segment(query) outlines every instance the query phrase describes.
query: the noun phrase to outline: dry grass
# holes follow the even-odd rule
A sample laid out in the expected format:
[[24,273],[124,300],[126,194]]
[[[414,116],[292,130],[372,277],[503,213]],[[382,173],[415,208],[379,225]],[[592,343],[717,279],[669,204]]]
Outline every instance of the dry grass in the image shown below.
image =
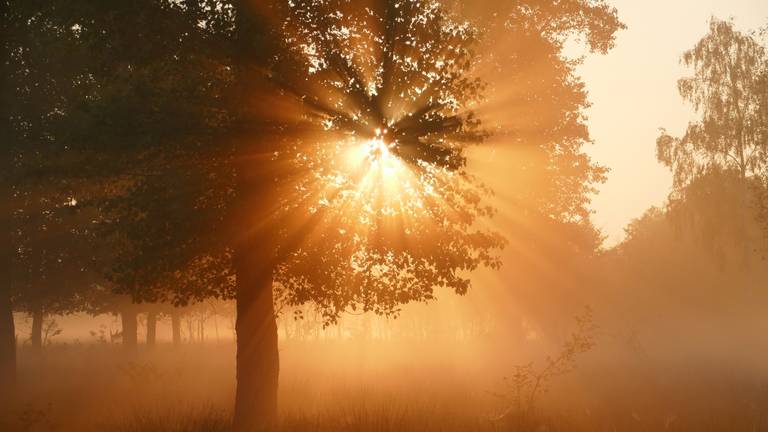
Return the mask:
[[[643,431],[712,432],[768,431],[768,390],[762,377],[716,365],[632,363],[603,351],[580,365],[579,372],[558,378],[532,413],[514,413],[498,420],[503,407],[493,393],[500,390],[503,376],[513,370],[511,358],[493,357],[481,346],[454,346],[452,353],[435,347],[400,346],[379,342],[363,347],[358,343],[342,345],[317,342],[284,346],[281,353],[283,363],[280,394],[282,413],[278,431],[354,432],[464,431],[639,432]],[[186,346],[179,350],[160,345],[154,352],[141,352],[133,359],[125,359],[119,346],[104,345],[50,346],[43,357],[34,357],[26,350],[21,351],[19,400],[0,424],[0,431],[88,432],[93,431],[142,432],[228,432],[234,382],[232,345]]]

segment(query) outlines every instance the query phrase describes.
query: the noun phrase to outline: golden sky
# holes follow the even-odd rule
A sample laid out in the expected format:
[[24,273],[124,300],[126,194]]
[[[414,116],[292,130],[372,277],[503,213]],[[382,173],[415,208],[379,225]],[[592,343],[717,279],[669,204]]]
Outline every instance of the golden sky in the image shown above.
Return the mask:
[[738,29],[745,30],[755,29],[768,24],[768,0],[608,0],[618,9],[621,19],[629,28],[619,33],[615,49],[605,56],[589,56],[580,70],[588,88],[593,106],[588,112],[590,129],[596,144],[587,149],[596,161],[611,168],[608,181],[603,185],[593,204],[595,224],[608,236],[607,244],[614,244],[623,238],[623,229],[630,220],[641,215],[650,206],[663,204],[671,188],[671,176],[655,159],[655,141],[660,127],[664,127],[674,134],[680,135],[693,115],[691,109],[683,103],[677,92],[676,81],[687,72],[679,63],[680,55],[695,44],[706,33],[708,17],[733,18]]

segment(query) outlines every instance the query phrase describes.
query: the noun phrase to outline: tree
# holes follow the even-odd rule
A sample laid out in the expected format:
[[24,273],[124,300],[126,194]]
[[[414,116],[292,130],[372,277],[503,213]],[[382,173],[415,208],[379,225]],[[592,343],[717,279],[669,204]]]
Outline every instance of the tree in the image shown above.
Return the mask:
[[[573,55],[582,51],[584,56],[604,54],[613,47],[616,33],[624,28],[614,7],[603,1],[564,0],[556,1],[527,0],[503,2],[490,7],[484,2],[457,2],[463,12],[481,24],[488,33],[481,46],[483,78],[489,83],[488,98],[481,112],[488,128],[494,131],[490,144],[494,145],[493,156],[481,157],[480,170],[486,170],[489,184],[503,196],[503,231],[510,242],[503,255],[505,274],[513,274],[514,283],[508,289],[492,294],[494,300],[487,307],[504,308],[511,304],[519,305],[547,336],[557,337],[568,330],[570,323],[567,319],[573,308],[583,306],[583,291],[575,287],[593,285],[592,274],[585,271],[602,251],[603,236],[591,221],[590,199],[597,191],[595,187],[607,178],[608,170],[591,159],[586,150],[593,141],[588,127],[586,111],[590,105],[586,86],[579,74],[578,67],[585,58]],[[500,316],[508,317],[507,329],[520,328],[520,316],[500,310]],[[573,50],[575,41],[580,51]]]
[[[75,313],[82,310],[84,294],[94,281],[92,252],[82,240],[90,228],[89,212],[78,212],[74,198],[61,195],[59,191],[33,190],[28,185],[25,192],[21,187],[16,193],[16,208],[13,214],[14,229],[12,240],[16,253],[13,260],[14,266],[9,275],[18,292],[14,300],[14,309],[27,312],[33,317],[31,340],[33,347],[39,350],[43,344],[43,321],[47,315]],[[43,185],[46,190],[50,187]]]
[[[727,222],[739,231],[733,238],[740,238],[743,245],[743,261],[748,268],[752,258],[752,235],[748,230],[753,209],[755,188],[751,187],[759,176],[764,176],[768,168],[768,125],[766,87],[761,81],[768,64],[768,53],[755,37],[735,30],[732,22],[713,18],[710,22],[708,34],[682,56],[683,64],[693,68],[693,76],[682,79],[677,83],[681,96],[692,105],[701,116],[701,120],[690,123],[683,138],[672,137],[663,130],[657,141],[657,159],[672,170],[676,194],[683,199],[690,191],[686,189],[699,177],[706,176],[713,172],[733,172],[740,180],[740,217]],[[709,224],[722,224],[721,219]]]
[[[277,250],[248,258],[246,238],[236,252],[238,273],[238,365],[259,362],[250,352],[271,352],[263,368],[274,371],[268,381],[276,381],[276,329],[263,318],[273,315],[271,283],[289,304],[309,302],[318,307],[328,322],[333,322],[341,311],[354,308],[395,315],[401,303],[433,299],[433,288],[442,286],[463,294],[470,286],[465,274],[483,264],[495,267],[502,240],[493,233],[475,230],[475,222],[494,213],[484,202],[488,190],[467,172],[465,149],[489,136],[473,112],[483,100],[484,83],[472,74],[482,57],[477,54],[478,29],[436,3],[403,1],[379,2],[366,10],[351,2],[294,1],[282,11],[266,8],[278,22],[282,42],[269,51],[266,88],[276,87],[276,95],[237,90],[244,98],[242,104],[277,129],[260,132],[266,145],[246,153],[239,175],[241,198],[257,191],[262,202],[278,204],[240,213],[257,223],[252,237],[262,244],[277,244]],[[508,18],[515,25],[522,14],[532,26],[526,30],[548,42],[557,53],[564,33],[586,33],[594,50],[606,50],[620,25],[613,11],[599,2],[571,2],[562,15],[539,2],[522,2]],[[571,183],[561,214],[574,214],[584,208],[590,182],[600,180],[602,170],[590,164],[579,148],[588,138],[578,113],[585,103],[583,90],[573,85],[573,107],[553,106],[558,130],[571,127],[560,143],[547,141],[552,155],[564,156],[549,166],[552,171],[570,165],[584,181]],[[236,424],[248,425],[247,415],[266,413],[249,403],[262,398],[273,401],[274,387],[267,388],[268,396],[251,397],[243,379],[257,378],[239,369],[239,386],[247,396],[238,400],[248,405],[236,408]],[[523,13],[534,5],[551,12],[548,23],[537,21],[543,14]],[[244,332],[254,328],[263,329],[262,345]],[[552,79],[557,84],[571,78],[570,69]],[[535,52],[529,58],[540,62],[550,52]],[[260,299],[244,290],[262,286]],[[252,301],[262,305],[252,316],[248,306]],[[262,177],[244,184],[243,174]],[[238,85],[244,76],[261,76],[246,68]],[[577,175],[563,174],[561,180]]]
[[764,173],[768,161],[766,143],[768,139],[768,124],[765,120],[765,88],[761,84],[761,77],[768,64],[766,49],[753,37],[735,30],[732,23],[712,18],[709,33],[681,57],[683,64],[693,68],[694,76],[680,79],[678,86],[681,96],[701,114],[701,120],[690,124],[683,138],[670,137],[663,129],[657,143],[657,154],[660,162],[668,166],[673,171],[675,188],[680,188],[689,183],[691,179],[713,167],[736,170],[742,178]]
[[[687,187],[684,197],[663,208],[652,208],[628,226],[625,241],[600,256],[594,272],[605,279],[596,284],[591,304],[603,311],[603,321],[630,324],[629,328],[616,327],[608,332],[624,333],[635,349],[641,348],[638,342],[673,347],[683,342],[689,355],[696,353],[711,353],[711,348],[727,342],[732,352],[742,348],[747,351],[764,338],[755,330],[764,317],[765,291],[757,289],[747,290],[738,289],[747,276],[753,287],[763,287],[768,279],[768,266],[757,266],[747,275],[741,261],[742,244],[732,237],[736,229],[721,221],[739,219],[741,180],[736,172],[715,170],[697,178]],[[717,328],[706,327],[713,321],[729,323]],[[757,220],[750,220],[750,232],[757,232]],[[676,349],[672,348],[662,355],[675,355]],[[701,339],[690,338],[695,332]]]
[[[224,176],[210,158],[219,156],[217,145],[211,143],[211,136],[221,137],[222,111],[217,105],[227,76],[226,65],[213,47],[227,48],[218,38],[228,34],[221,21],[227,22],[227,4],[212,8],[207,1],[170,2],[147,0],[140,4],[108,5],[85,2],[80,4],[75,15],[80,37],[89,47],[91,55],[82,66],[93,79],[92,91],[78,102],[78,123],[72,125],[73,150],[82,156],[80,174],[96,186],[80,191],[84,207],[95,209],[98,232],[90,241],[104,253],[96,267],[103,280],[101,294],[92,298],[92,309],[120,312],[124,325],[123,342],[130,350],[135,345],[136,315],[141,308],[133,303],[173,300],[180,305],[200,296],[217,295],[226,290],[218,285],[202,287],[203,273],[193,278],[201,283],[183,283],[169,289],[167,281],[180,282],[174,275],[190,268],[201,270],[199,263],[222,253],[216,246],[227,242],[209,233],[216,231],[216,220],[207,219],[208,187],[218,185],[214,176]],[[181,291],[186,295],[173,297],[172,293]],[[219,192],[226,195],[226,187],[219,187]]]
[[768,167],[768,118],[766,114],[768,95],[763,81],[768,61],[765,43],[760,41],[758,34],[746,34],[735,30],[732,22],[712,19],[709,24],[709,32],[690,50],[683,54],[681,63],[693,69],[693,75],[679,80],[678,85],[681,96],[695,108],[701,118],[689,124],[684,137],[672,137],[663,130],[657,141],[657,158],[672,171],[674,189],[664,210],[650,212],[629,227],[627,239],[617,250],[626,259],[616,272],[625,280],[627,274],[636,274],[639,285],[626,292],[645,292],[646,299],[630,298],[632,305],[645,305],[646,321],[658,321],[657,314],[664,309],[678,322],[684,322],[683,315],[691,316],[693,323],[703,315],[708,321],[721,312],[731,324],[721,330],[708,332],[710,337],[724,336],[731,344],[743,337],[750,344],[751,330],[762,315],[757,299],[760,291],[724,289],[735,285],[749,287],[758,286],[766,278],[764,266],[753,271],[752,263],[760,259],[751,246],[758,241],[757,199],[766,193],[762,181]]
[[[768,124],[768,62],[765,62],[761,71],[757,71],[757,91],[760,98],[760,121],[764,124]],[[762,223],[763,238],[768,245],[768,173],[764,173],[762,177],[762,188],[763,192],[758,201],[759,217]],[[759,31],[759,37],[763,47],[768,47],[768,24]]]
[[[497,139],[516,154],[508,161],[512,166],[509,193],[514,195],[515,204],[521,207],[519,213],[534,213],[555,223],[582,227],[589,232],[589,196],[596,192],[595,185],[604,181],[608,170],[592,161],[583,149],[592,142],[586,122],[585,110],[590,106],[586,89],[576,70],[584,57],[574,57],[563,48],[568,40],[582,41],[588,52],[603,54],[612,48],[616,32],[625,28],[618,18],[616,9],[602,1],[576,0],[544,1],[530,0],[506,2],[491,8],[481,2],[464,3],[460,7],[484,25],[489,33],[482,48],[489,53],[482,60],[487,71],[484,76],[491,86],[490,104],[495,111],[486,114],[496,130]],[[583,242],[572,245],[587,252],[595,247],[586,234]]]
[[[278,113],[263,103],[243,114],[263,125],[260,130],[249,129],[241,138],[247,144],[259,132],[256,146],[240,148],[247,165],[238,165],[237,203],[241,229],[253,228],[240,237],[235,247],[238,353],[238,390],[235,414],[235,429],[246,430],[271,422],[275,417],[278,362],[272,287],[274,282],[290,304],[314,303],[331,323],[346,309],[359,309],[394,315],[400,303],[433,299],[433,287],[441,286],[465,293],[470,281],[460,270],[470,271],[481,264],[498,265],[491,251],[501,246],[499,236],[472,229],[474,221],[493,212],[481,202],[485,192],[463,169],[465,144],[481,140],[485,136],[469,107],[479,97],[482,83],[469,77],[476,30],[459,22],[437,4],[407,1],[383,2],[368,10],[346,1],[322,3],[308,0],[272,10],[279,18],[271,20],[272,29],[282,35],[264,73],[254,75],[250,57],[243,59],[240,85],[254,86],[252,77],[264,77],[262,96],[283,107]],[[245,101],[240,105],[252,108],[254,103]],[[255,94],[237,89],[249,98]]]
[[[77,38],[77,28],[68,24],[68,5],[36,2],[3,1],[2,8],[3,56],[2,67],[3,78],[0,90],[4,103],[0,112],[0,135],[4,148],[0,178],[3,204],[2,225],[7,229],[2,256],[3,284],[0,288],[1,337],[0,358],[2,385],[14,375],[15,345],[12,311],[15,303],[21,308],[36,303],[56,303],[71,311],[72,285],[60,284],[42,287],[41,280],[74,269],[72,255],[60,240],[71,234],[60,216],[74,186],[61,176],[72,156],[67,147],[65,137],[72,105],[88,86],[88,81],[80,72],[79,66],[84,52]],[[50,231],[46,232],[46,224],[50,225]],[[61,266],[60,259],[68,264]]]

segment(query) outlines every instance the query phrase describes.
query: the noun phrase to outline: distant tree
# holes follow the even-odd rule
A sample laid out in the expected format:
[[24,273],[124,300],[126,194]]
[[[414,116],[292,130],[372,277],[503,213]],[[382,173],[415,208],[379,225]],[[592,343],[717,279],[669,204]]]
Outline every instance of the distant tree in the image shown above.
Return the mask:
[[[744,265],[747,259],[760,263],[759,248],[766,245],[761,238],[760,213],[760,198],[764,193],[764,186],[759,176],[753,176],[743,179],[737,171],[713,167],[692,180],[684,189],[672,195],[668,200],[666,212],[669,219],[676,227],[675,236],[687,236],[715,258],[720,266],[730,265],[737,261]],[[750,275],[744,272],[745,277]]]
[[[740,211],[742,180],[735,171],[713,170],[693,180],[686,188],[685,197],[663,208],[652,208],[628,226],[625,240],[599,257],[595,273],[602,275],[591,303],[604,312],[603,322],[629,323],[631,331],[626,342],[640,349],[636,342],[660,343],[686,341],[692,351],[711,352],[711,346],[725,343],[746,348],[762,342],[762,336],[753,330],[763,321],[766,292],[760,288],[768,282],[768,266],[758,264],[746,273],[742,260],[742,244],[732,237],[739,229],[722,222],[739,219]],[[758,221],[751,218],[748,228],[751,233],[758,233]],[[729,323],[718,328],[705,327],[713,321]],[[695,343],[689,336],[696,331],[702,339]],[[622,333],[627,330],[617,327],[610,332]],[[754,262],[760,263],[761,257],[755,253]],[[738,289],[742,285],[753,289]]]
[[768,164],[768,123],[765,119],[765,89],[761,82],[764,72],[768,66],[768,55],[765,48],[752,36],[735,30],[731,21],[710,20],[709,33],[681,57],[683,64],[694,69],[694,75],[680,80],[678,86],[681,96],[701,114],[701,120],[691,123],[682,138],[674,138],[663,131],[657,142],[657,159],[672,170],[676,189],[683,187],[697,176],[713,167],[735,170],[743,178],[764,173]]
[[710,22],[708,34],[682,56],[682,62],[693,69],[693,76],[681,79],[678,84],[681,96],[692,105],[701,116],[700,120],[690,124],[683,138],[672,137],[663,130],[657,141],[657,159],[672,170],[676,194],[672,201],[684,199],[694,191],[688,188],[696,179],[716,171],[725,175],[730,171],[740,179],[740,190],[736,192],[740,199],[738,216],[733,220],[711,220],[707,225],[726,223],[738,230],[730,237],[743,243],[743,260],[746,266],[751,262],[753,241],[749,229],[754,213],[756,179],[768,173],[768,99],[765,85],[761,83],[768,64],[768,54],[755,35],[745,34],[734,29],[732,22],[713,18]]
[[[757,71],[757,89],[760,100],[760,121],[764,124],[768,124],[768,62],[765,62],[761,71]],[[763,237],[768,248],[768,171],[762,174],[762,192],[759,198],[759,217],[762,225]],[[758,34],[763,47],[768,47],[768,25],[762,28]],[[768,250],[764,250],[763,253],[768,255]]]
[[[619,283],[634,279],[632,286],[622,292],[643,292],[644,299],[630,295],[631,306],[650,323],[659,321],[658,314],[666,308],[669,318],[681,323],[685,314],[693,322],[722,314],[729,325],[708,335],[714,337],[721,332],[731,344],[743,337],[751,345],[751,331],[762,316],[760,290],[732,290],[741,280],[746,287],[762,287],[768,277],[764,264],[755,269],[750,264],[761,261],[753,246],[759,243],[757,214],[760,197],[765,195],[764,179],[768,169],[768,92],[764,82],[768,60],[764,35],[743,33],[735,30],[732,22],[713,19],[709,22],[709,32],[689,51],[683,54],[682,63],[693,69],[693,75],[680,80],[678,87],[683,98],[693,105],[700,117],[697,121],[690,123],[683,138],[672,137],[663,130],[657,141],[657,158],[672,171],[674,190],[665,209],[650,212],[630,226],[626,240],[615,251],[625,259],[615,265]],[[732,257],[737,257],[741,265],[734,265]]]

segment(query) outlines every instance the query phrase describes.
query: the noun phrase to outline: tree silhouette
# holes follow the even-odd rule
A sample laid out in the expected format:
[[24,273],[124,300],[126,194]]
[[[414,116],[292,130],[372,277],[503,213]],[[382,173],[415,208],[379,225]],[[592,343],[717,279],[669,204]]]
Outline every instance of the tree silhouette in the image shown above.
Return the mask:
[[[226,63],[214,47],[226,50],[227,42],[221,38],[231,34],[226,27],[232,22],[225,9],[209,8],[207,2],[192,1],[176,3],[148,0],[139,4],[107,5],[85,2],[74,5],[82,39],[92,54],[83,66],[93,78],[92,92],[78,104],[79,123],[73,126],[76,143],[72,146],[83,158],[81,175],[90,180],[89,186],[78,191],[84,207],[94,209],[95,235],[89,240],[100,253],[100,260],[94,265],[101,276],[100,287],[89,300],[90,310],[120,313],[127,327],[134,328],[139,302],[166,302],[184,304],[194,299],[225,295],[227,285],[216,283],[204,288],[176,275],[192,269],[201,270],[200,262],[224,254],[226,235],[215,236],[222,210],[217,208],[218,197],[211,189],[226,192],[215,176],[223,177],[215,160],[222,153],[212,139],[221,137],[226,115],[221,107],[223,83],[227,82]],[[135,345],[135,330],[129,330],[123,339],[127,346]],[[201,272],[198,281],[213,282]]]
[[[331,321],[347,308],[360,308],[385,314],[394,313],[399,302],[431,299],[433,287],[444,286],[464,294],[470,281],[457,270],[472,270],[480,264],[499,265],[489,251],[502,245],[499,236],[472,228],[476,220],[494,213],[482,200],[489,193],[465,171],[464,147],[482,141],[485,135],[469,108],[480,99],[481,81],[469,77],[477,31],[468,24],[457,22],[438,6],[410,2],[390,2],[374,13],[344,2],[330,6],[315,2],[297,3],[289,10],[282,31],[289,43],[273,66],[279,90],[289,89],[299,101],[300,136],[286,136],[283,148],[273,158],[288,167],[296,179],[284,184],[275,221],[279,220],[286,240],[301,232],[301,243],[282,249],[275,280],[288,292],[291,305],[313,301]],[[328,292],[338,292],[339,298],[329,298]]]
[[[295,1],[284,7],[261,8],[262,22],[279,23],[277,41],[266,39],[270,49],[261,71],[265,76],[267,92],[240,91],[243,106],[264,123],[259,133],[242,139],[261,142],[261,148],[240,157],[239,192],[270,204],[256,211],[244,205],[243,220],[250,221],[259,244],[277,244],[277,250],[248,258],[246,245],[235,251],[238,269],[238,338],[241,366],[259,361],[247,354],[265,349],[243,337],[249,329],[264,329],[263,316],[272,314],[271,290],[265,289],[258,314],[249,319],[247,281],[256,261],[263,268],[261,280],[254,276],[254,286],[275,286],[292,305],[309,301],[320,307],[329,323],[348,307],[394,314],[401,303],[432,298],[435,286],[449,287],[462,294],[468,287],[466,272],[482,264],[497,265],[493,252],[502,242],[495,234],[476,230],[476,221],[493,213],[483,202],[488,191],[465,171],[465,151],[468,145],[488,137],[472,111],[481,104],[484,85],[473,72],[482,58],[476,54],[479,30],[435,3],[404,1],[374,2],[366,8],[351,2]],[[520,25],[531,40],[550,49],[514,52],[544,70],[555,89],[571,86],[567,107],[536,94],[521,100],[522,107],[539,108],[553,119],[550,131],[531,131],[530,135],[550,146],[540,164],[552,163],[546,176],[562,172],[561,181],[570,176],[581,179],[568,185],[553,182],[553,188],[567,189],[546,213],[557,207],[563,218],[586,216],[584,196],[602,174],[578,149],[589,138],[578,114],[586,98],[580,86],[572,83],[569,62],[557,58],[565,33],[587,34],[591,47],[600,52],[610,47],[614,32],[621,26],[612,10],[599,2],[570,2],[568,8],[549,8],[542,2],[522,2],[510,11],[508,25]],[[258,398],[244,392],[239,413],[261,413],[249,404]],[[244,67],[239,84],[257,73]],[[241,370],[240,389],[250,377]],[[276,367],[275,353],[265,368]],[[273,342],[275,330],[270,324],[268,331]]]
[[[728,171],[739,178],[740,188],[739,216],[731,223],[738,231],[730,237],[740,240],[743,246],[742,260],[747,269],[751,266],[754,243],[749,228],[754,212],[757,178],[768,173],[768,118],[766,114],[766,87],[760,82],[768,64],[768,53],[755,37],[735,30],[732,22],[712,18],[708,34],[682,56],[682,63],[693,68],[694,75],[680,80],[678,85],[681,96],[701,114],[701,120],[690,124],[683,138],[672,137],[663,130],[657,141],[657,159],[672,170],[677,199],[695,198],[696,189],[688,188],[700,177],[728,177]],[[713,219],[703,225],[723,224],[723,220]],[[712,213],[701,213],[702,219]]]
[[768,124],[765,120],[765,88],[761,84],[762,75],[768,66],[768,56],[765,48],[753,37],[735,30],[731,22],[712,18],[709,33],[697,43],[695,47],[682,55],[683,64],[693,68],[695,75],[679,80],[678,85],[681,96],[701,114],[701,120],[690,124],[683,138],[671,137],[663,131],[657,142],[657,153],[659,161],[669,167],[673,173],[675,187],[681,188],[698,175],[713,167],[736,170],[742,178],[764,173],[768,162],[768,155],[765,144],[768,140]]
[[[481,265],[499,265],[492,252],[503,244],[497,235],[475,229],[476,220],[493,213],[482,201],[488,192],[465,172],[464,147],[485,137],[470,108],[480,98],[481,82],[470,77],[477,31],[467,23],[459,22],[438,4],[408,1],[380,2],[366,8],[349,1],[328,2],[304,1],[270,9],[277,16],[269,21],[281,36],[262,73],[267,92],[257,96],[271,99],[247,113],[263,127],[257,145],[238,168],[238,197],[244,230],[235,249],[237,274],[238,394],[234,425],[242,431],[274,417],[277,374],[277,331],[274,321],[272,282],[288,304],[314,303],[330,324],[345,310],[359,309],[394,315],[401,303],[432,299],[434,287],[447,287],[463,294],[470,284],[466,273]],[[255,140],[250,133],[243,140]]]
[[[543,333],[556,337],[568,328],[570,309],[583,303],[583,293],[576,286],[592,286],[591,274],[584,271],[603,246],[603,236],[590,220],[590,199],[597,191],[595,186],[606,180],[608,169],[596,163],[586,151],[592,142],[585,112],[590,106],[587,88],[579,74],[579,66],[583,59],[573,53],[602,54],[612,48],[616,33],[624,27],[612,6],[603,1],[560,1],[522,0],[494,3],[492,7],[486,2],[456,2],[461,11],[481,24],[487,34],[479,46],[482,76],[488,84],[488,99],[478,111],[489,129],[495,131],[489,142],[494,146],[494,154],[479,168],[492,174],[483,177],[500,195],[501,226],[509,244],[503,255],[505,272],[515,282],[502,294],[505,300],[491,306],[503,308],[505,304],[524,304],[529,317],[540,325]],[[510,329],[519,324],[518,317],[509,313]],[[575,41],[580,51],[573,50]]]
[[88,85],[78,69],[84,51],[77,41],[77,29],[67,25],[68,7],[62,4],[32,2],[6,1],[2,4],[3,61],[0,94],[5,102],[0,109],[0,135],[4,148],[0,178],[3,205],[2,222],[5,232],[2,260],[3,284],[0,289],[0,386],[10,389],[14,374],[15,354],[15,341],[12,311],[13,302],[20,309],[36,304],[70,311],[74,285],[66,283],[48,283],[64,275],[75,276],[77,271],[72,272],[75,253],[65,245],[72,236],[73,225],[64,216],[75,184],[62,176],[68,171],[67,163],[74,157],[67,147],[65,139],[70,122],[67,114]]
[[81,240],[86,237],[91,226],[88,212],[78,213],[74,199],[44,190],[32,191],[28,188],[16,191],[15,202],[19,204],[13,215],[14,225],[12,240],[16,250],[12,268],[8,276],[17,293],[14,299],[15,310],[30,313],[33,317],[31,340],[34,348],[42,347],[42,325],[45,315],[74,313],[82,310],[84,293],[94,281],[92,251]]

